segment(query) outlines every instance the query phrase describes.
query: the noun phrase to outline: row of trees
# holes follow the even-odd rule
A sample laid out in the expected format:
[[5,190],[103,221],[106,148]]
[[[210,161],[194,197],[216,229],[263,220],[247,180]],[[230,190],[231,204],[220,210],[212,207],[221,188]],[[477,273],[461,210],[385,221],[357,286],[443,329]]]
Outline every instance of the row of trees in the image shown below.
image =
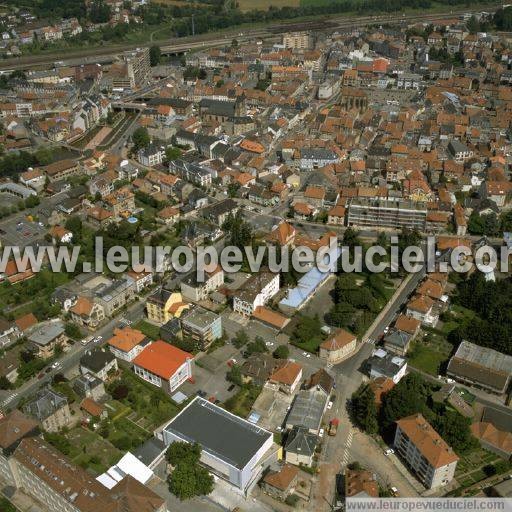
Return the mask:
[[449,333],[448,340],[454,344],[458,344],[464,339],[481,346],[489,347],[512,356],[512,278],[488,282],[480,272],[474,272],[469,279],[463,281],[458,285],[457,294],[454,299],[457,303],[476,312],[475,316],[467,318],[454,330]]
[[379,410],[376,405],[374,392],[368,385],[363,384],[352,397],[352,414],[357,425],[369,434],[381,433],[385,438],[392,439],[395,431],[395,422],[400,419],[420,412],[425,418],[441,436],[457,453],[462,454],[472,450],[478,446],[478,442],[472,435],[470,429],[470,420],[457,412],[447,408],[444,404],[431,402],[432,387],[417,374],[411,373],[402,379],[398,384],[382,397],[382,404]]
[[474,211],[470,216],[468,223],[468,231],[472,234],[477,235],[494,236],[498,236],[503,232],[512,231],[512,211],[502,212],[500,216],[493,212],[481,215]]

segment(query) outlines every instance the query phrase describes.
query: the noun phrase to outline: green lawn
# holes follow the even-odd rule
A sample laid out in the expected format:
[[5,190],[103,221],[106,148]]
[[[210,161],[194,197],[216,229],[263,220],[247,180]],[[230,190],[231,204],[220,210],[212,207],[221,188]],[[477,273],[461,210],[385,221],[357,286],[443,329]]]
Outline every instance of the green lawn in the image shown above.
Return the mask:
[[243,387],[234,395],[225,402],[226,409],[235,414],[243,418],[247,418],[249,415],[254,403],[261,391],[261,387],[248,385]]
[[150,323],[144,320],[140,320],[140,321],[133,325],[132,328],[139,330],[148,337],[152,339],[152,340],[156,340],[160,339],[160,327],[156,325]]
[[[109,402],[116,410],[115,414],[110,411],[112,418],[121,418],[113,423],[116,423],[121,420],[126,420],[135,423],[134,428],[136,434],[137,424],[141,431],[151,431],[176,415],[180,409],[170,398],[164,391],[140,379],[129,370],[125,370],[121,379],[112,384],[110,391],[121,383],[127,386],[129,390],[128,396],[120,401]],[[128,430],[132,428],[123,421],[120,424],[121,428]]]
[[425,345],[420,342],[413,342],[409,354],[409,365],[431,375],[435,376],[439,375],[440,364],[447,360],[448,355],[446,353],[433,350],[433,348]]
[[105,471],[119,460],[123,453],[111,444],[108,440],[104,439],[96,432],[80,427],[76,427],[68,432],[66,436],[71,443],[71,449],[70,458],[77,464],[85,468],[91,468],[95,473],[99,474]]

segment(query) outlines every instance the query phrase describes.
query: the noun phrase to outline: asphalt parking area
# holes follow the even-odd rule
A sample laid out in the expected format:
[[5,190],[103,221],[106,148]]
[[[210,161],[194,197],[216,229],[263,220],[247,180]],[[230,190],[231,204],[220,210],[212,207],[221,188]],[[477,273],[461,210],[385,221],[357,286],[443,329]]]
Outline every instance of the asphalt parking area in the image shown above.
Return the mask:
[[29,221],[23,216],[14,219],[12,218],[7,221],[0,224],[0,236],[4,246],[12,246],[25,247],[43,239],[47,231],[45,227],[40,225],[38,222]]

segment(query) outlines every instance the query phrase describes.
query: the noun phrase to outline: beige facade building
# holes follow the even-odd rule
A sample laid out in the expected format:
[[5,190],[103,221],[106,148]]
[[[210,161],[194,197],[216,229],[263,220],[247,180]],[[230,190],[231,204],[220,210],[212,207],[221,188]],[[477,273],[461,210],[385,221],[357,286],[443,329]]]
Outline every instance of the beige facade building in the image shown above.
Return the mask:
[[414,472],[417,477],[428,489],[435,488],[445,485],[453,479],[459,457],[424,418],[420,413],[398,420],[394,443],[395,448],[398,454],[410,469]]
[[334,364],[346,358],[356,349],[357,339],[354,335],[342,329],[340,329],[332,336],[320,345],[319,354],[321,359]]

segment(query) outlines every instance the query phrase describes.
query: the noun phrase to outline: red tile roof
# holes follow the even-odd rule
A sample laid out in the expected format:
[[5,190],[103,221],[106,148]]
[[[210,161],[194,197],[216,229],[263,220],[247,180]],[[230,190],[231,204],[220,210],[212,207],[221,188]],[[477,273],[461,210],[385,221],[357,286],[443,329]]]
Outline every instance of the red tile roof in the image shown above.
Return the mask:
[[194,359],[191,354],[180,349],[163,341],[159,340],[146,347],[134,360],[133,364],[142,368],[162,378],[169,380],[182,365],[188,360]]

